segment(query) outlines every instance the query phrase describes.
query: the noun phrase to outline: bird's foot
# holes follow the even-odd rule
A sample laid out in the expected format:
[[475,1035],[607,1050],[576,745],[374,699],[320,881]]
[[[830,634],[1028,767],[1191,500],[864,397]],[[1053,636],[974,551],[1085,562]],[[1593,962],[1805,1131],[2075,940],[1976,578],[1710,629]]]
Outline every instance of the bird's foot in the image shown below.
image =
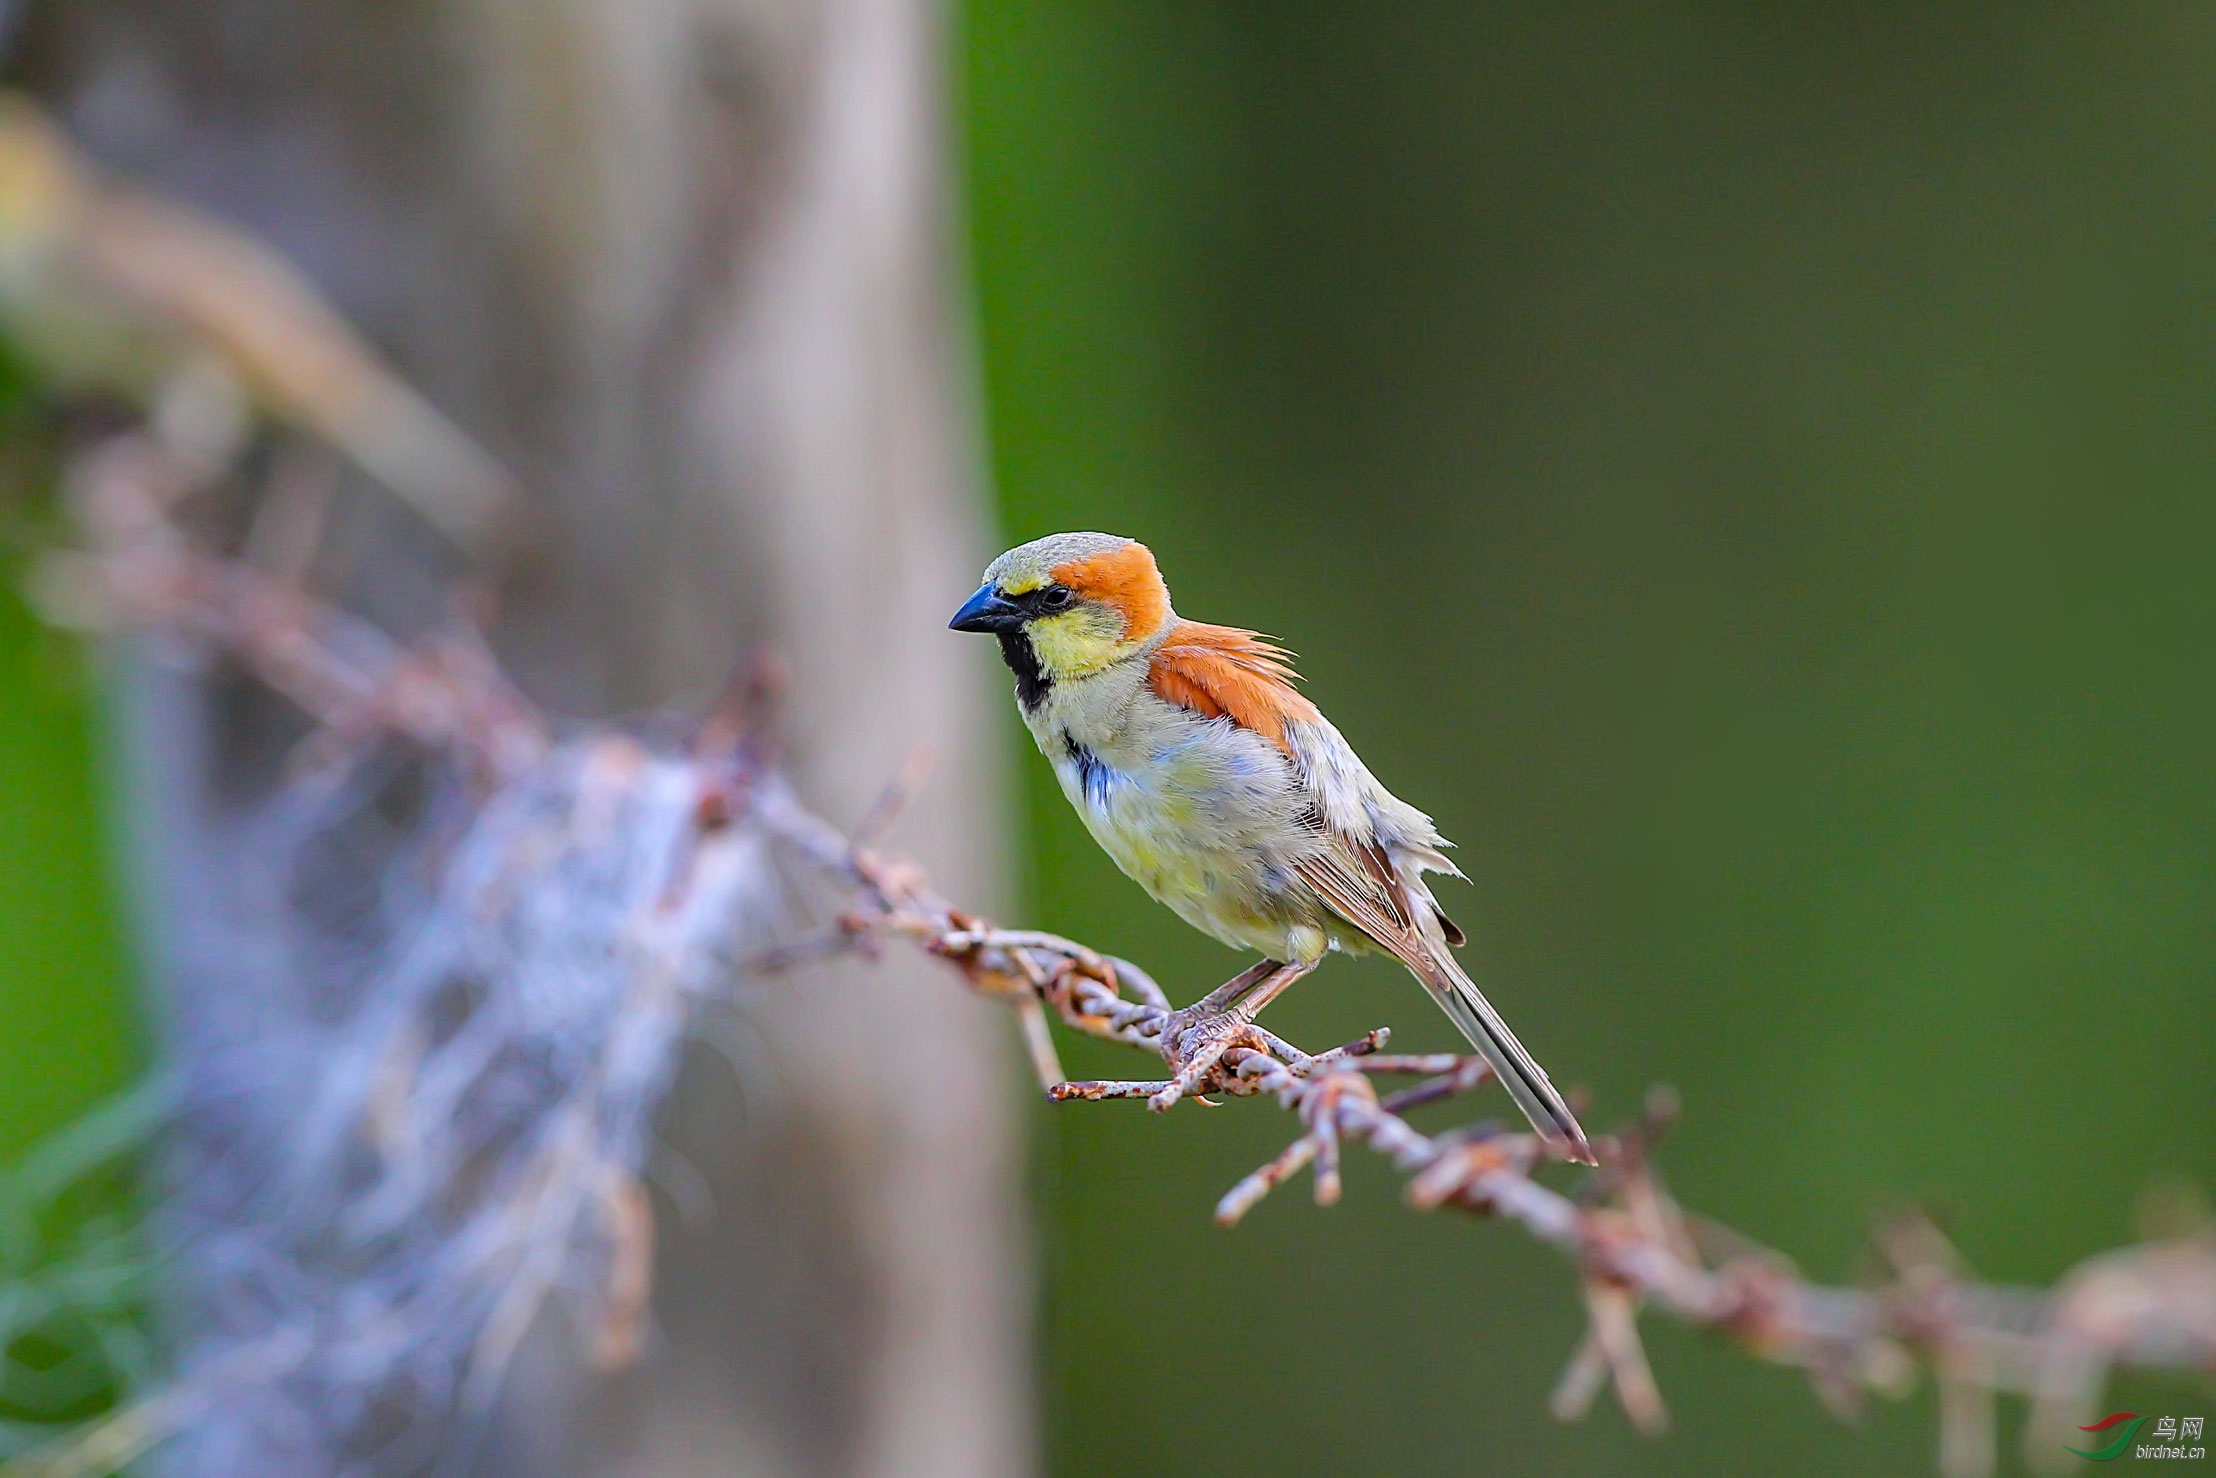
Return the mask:
[[1049,1089],[1049,1098],[1056,1102],[1146,1098],[1154,1110],[1163,1112],[1185,1097],[1210,1105],[1209,1093],[1243,1096],[1260,1090],[1246,1065],[1258,1057],[1285,1063],[1302,1060],[1304,1054],[1236,1012],[1208,1011],[1199,1004],[1163,1017],[1157,1042],[1174,1076],[1167,1080],[1090,1080],[1063,1082]]
[[1162,1053],[1175,1074],[1168,1084],[1149,1097],[1149,1107],[1164,1112],[1182,1098],[1234,1083],[1244,1059],[1257,1052],[1290,1065],[1304,1055],[1253,1023],[1263,1007],[1315,967],[1311,964],[1287,963],[1264,959],[1190,1007],[1171,1013],[1164,1021],[1160,1040]]
[[1254,1024],[1255,1015],[1284,989],[1314,968],[1313,964],[1291,964],[1265,958],[1191,1006],[1159,1016],[1160,1027],[1149,1032],[1173,1074],[1167,1082],[1093,1081],[1060,1083],[1048,1091],[1053,1101],[1146,1097],[1154,1111],[1165,1111],[1185,1097],[1206,1101],[1206,1092],[1250,1093],[1256,1090],[1239,1069],[1257,1054],[1287,1064],[1304,1061],[1306,1055]]
[[1165,1021],[1161,1038],[1162,1052],[1174,1072],[1171,1079],[1148,1097],[1149,1108],[1165,1112],[1182,1098],[1222,1089],[1234,1079],[1240,1065],[1251,1052],[1275,1056],[1285,1045],[1259,1028],[1241,1011],[1208,1011],[1204,1003],[1173,1014]]

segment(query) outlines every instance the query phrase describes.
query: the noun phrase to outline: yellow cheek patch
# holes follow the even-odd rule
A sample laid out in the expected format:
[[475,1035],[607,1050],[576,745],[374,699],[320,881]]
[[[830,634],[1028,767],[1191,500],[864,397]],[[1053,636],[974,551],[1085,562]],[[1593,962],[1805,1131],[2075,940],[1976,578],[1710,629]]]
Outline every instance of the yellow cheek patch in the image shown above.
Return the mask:
[[1034,620],[1025,627],[1036,657],[1049,673],[1059,677],[1083,676],[1106,667],[1116,659],[1121,649],[1120,632],[1100,613],[1082,608],[1054,616]]

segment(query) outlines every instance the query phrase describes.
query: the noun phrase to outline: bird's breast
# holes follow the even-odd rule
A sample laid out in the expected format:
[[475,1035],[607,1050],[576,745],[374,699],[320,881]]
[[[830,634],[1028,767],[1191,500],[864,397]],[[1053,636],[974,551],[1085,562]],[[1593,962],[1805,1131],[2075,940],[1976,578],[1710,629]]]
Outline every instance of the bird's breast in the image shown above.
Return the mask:
[[1302,891],[1291,881],[1290,860],[1313,847],[1313,833],[1302,821],[1308,806],[1290,762],[1269,742],[1221,721],[1203,721],[1164,705],[1160,714],[1138,709],[1134,721],[1089,731],[1079,724],[1033,726],[1042,750],[1052,763],[1063,791],[1095,840],[1144,890],[1196,926],[1227,941],[1266,950],[1281,948],[1288,909],[1298,910]]

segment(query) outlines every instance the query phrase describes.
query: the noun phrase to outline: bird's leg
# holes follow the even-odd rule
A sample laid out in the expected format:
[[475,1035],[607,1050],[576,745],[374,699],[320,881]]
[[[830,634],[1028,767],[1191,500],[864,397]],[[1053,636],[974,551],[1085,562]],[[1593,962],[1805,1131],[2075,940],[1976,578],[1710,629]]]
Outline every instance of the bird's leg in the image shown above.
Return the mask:
[[1222,1015],[1232,1009],[1244,996],[1283,968],[1282,963],[1273,959],[1264,958],[1209,993],[1200,1000],[1177,1015],[1193,1017]]
[[1228,1006],[1229,1011],[1251,1024],[1266,1006],[1293,983],[1315,969],[1315,964],[1291,964],[1265,960],[1219,990],[1244,982],[1248,983],[1233,994]]
[[1264,959],[1191,1006],[1173,1013],[1165,1022],[1161,1038],[1165,1058],[1175,1071],[1171,1082],[1149,1099],[1149,1106],[1157,1111],[1167,1110],[1181,1098],[1198,1092],[1229,1051],[1240,1046],[1268,1053],[1271,1045],[1253,1028],[1254,1019],[1269,1002],[1316,966]]

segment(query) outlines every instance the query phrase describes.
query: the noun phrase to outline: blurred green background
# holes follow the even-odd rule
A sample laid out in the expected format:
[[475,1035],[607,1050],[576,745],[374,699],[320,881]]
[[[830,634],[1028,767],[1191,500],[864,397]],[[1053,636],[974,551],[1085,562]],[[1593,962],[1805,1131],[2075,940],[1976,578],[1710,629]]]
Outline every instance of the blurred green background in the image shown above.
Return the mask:
[[42,629],[23,598],[28,551],[56,540],[34,498],[51,486],[54,427],[41,410],[38,377],[0,340],[0,1175],[17,1162],[28,1147],[125,1083],[137,1062],[131,998],[106,844],[101,835],[94,680],[78,644]]
[[[1664,1163],[1689,1204],[1793,1253],[1814,1276],[1850,1277],[1872,1213],[1904,1197],[1931,1204],[1987,1276],[2039,1282],[2132,1235],[2134,1198],[2166,1175],[2216,1182],[2216,703],[2207,674],[2216,589],[2216,12],[2200,6],[1805,10],[971,0],[960,33],[974,257],[994,459],[1007,537],[1094,526],[1145,538],[1189,615],[1271,630],[1299,651],[1314,694],[1386,782],[1439,817],[1474,884],[1441,895],[1473,937],[1473,970],[1560,1079],[1589,1085],[1603,1126],[1667,1080],[1686,1102]],[[1050,1472],[1067,1477],[1274,1460],[1304,1473],[1900,1473],[1930,1470],[1929,1390],[1850,1429],[1827,1420],[1800,1379],[1656,1321],[1651,1346],[1678,1427],[1659,1443],[1635,1438],[1611,1405],[1565,1429],[1543,1404],[1580,1328],[1569,1269],[1509,1230],[1402,1210],[1394,1177],[1358,1156],[1345,1205],[1318,1212],[1298,1182],[1227,1234],[1207,1219],[1216,1195],[1286,1141],[1280,1116],[1246,1104],[1158,1119],[1130,1105],[1036,1110]],[[11,588],[0,619],[0,1160],[129,1071],[128,994],[95,832],[88,687],[68,649],[39,636]],[[1030,819],[1031,920],[1142,960],[1188,997],[1242,964],[1141,897],[1086,840],[1009,715]],[[1388,1022],[1406,1047],[1450,1047],[1452,1030],[1390,966],[1338,962],[1271,1011],[1276,1029],[1317,1047]],[[2206,1389],[2142,1378],[2118,1402],[2196,1411]],[[1072,1072],[1126,1074],[1128,1056],[1068,1043]]]
[[[1590,1085],[1602,1125],[1621,1120],[1653,1081],[1678,1085],[1686,1114],[1663,1159],[1683,1198],[1835,1279],[1851,1275],[1872,1214],[1907,1197],[1930,1203],[1986,1276],[2037,1282],[2132,1234],[2136,1194],[2164,1176],[2216,1176],[2216,697],[2216,11],[2204,6],[1768,8],[970,0],[964,41],[973,227],[994,455],[1008,541],[1072,526],[1133,534],[1155,548],[1185,614],[1269,630],[1299,651],[1312,693],[1389,785],[1437,815],[1473,882],[1441,893],[1473,938],[1473,971],[1557,1077]],[[1900,1473],[1932,1470],[1930,1393],[1835,1426],[1799,1379],[1655,1321],[1651,1346],[1677,1431],[1645,1443],[1610,1405],[1564,1429],[1543,1404],[1579,1329],[1571,1271],[1508,1230],[1407,1213],[1380,1165],[1357,1162],[1344,1205],[1324,1213],[1291,1186],[1231,1233],[1209,1224],[1213,1199],[1288,1137],[1276,1114],[1245,1104],[1157,1119],[1130,1105],[1039,1111],[1051,1471],[1068,1478],[1274,1459],[1307,1473]],[[1147,901],[1086,839],[1010,714],[1030,808],[1035,922],[1142,960],[1187,998],[1242,964]],[[1390,1022],[1408,1046],[1448,1048],[1452,1029],[1392,967],[1337,962],[1271,1009],[1274,1028],[1314,1047]],[[2190,1412],[2212,1404],[2201,1386],[2142,1380],[2117,1399]],[[1070,1046],[1072,1072],[1127,1075],[1127,1058]]]

